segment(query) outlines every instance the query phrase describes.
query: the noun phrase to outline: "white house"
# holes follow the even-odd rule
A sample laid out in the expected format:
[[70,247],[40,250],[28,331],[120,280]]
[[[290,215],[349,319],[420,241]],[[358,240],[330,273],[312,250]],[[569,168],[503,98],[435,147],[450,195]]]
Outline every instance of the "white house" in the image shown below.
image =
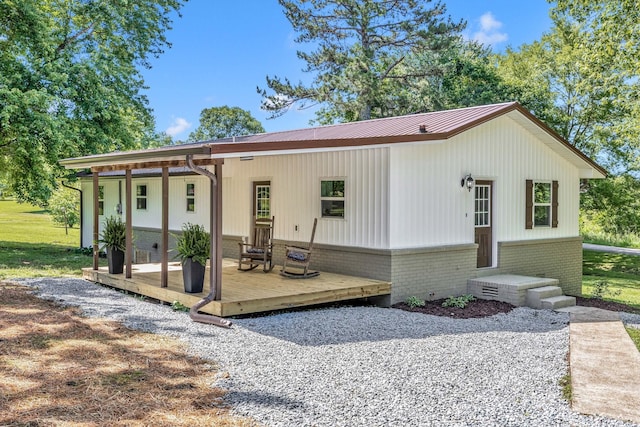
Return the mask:
[[557,278],[566,294],[580,295],[582,251],[578,227],[580,180],[605,177],[605,171],[515,102],[263,134],[131,152],[118,152],[64,160],[65,167],[76,169],[90,168],[94,172],[82,179],[84,246],[92,245],[94,193],[91,176],[99,173],[99,217],[125,212],[125,170],[131,170],[132,200],[132,225],[138,254],[148,254],[151,261],[161,259],[162,179],[159,167],[168,168],[168,230],[178,231],[184,222],[210,225],[209,178],[195,174],[184,166],[187,153],[202,164],[223,161],[218,186],[222,193],[222,252],[225,257],[237,258],[239,241],[249,235],[253,216],[275,216],[276,263],[283,255],[285,244],[308,241],[314,218],[318,218],[313,268],[320,270],[392,281],[392,304],[413,295],[436,298],[466,293],[467,279],[504,273]]

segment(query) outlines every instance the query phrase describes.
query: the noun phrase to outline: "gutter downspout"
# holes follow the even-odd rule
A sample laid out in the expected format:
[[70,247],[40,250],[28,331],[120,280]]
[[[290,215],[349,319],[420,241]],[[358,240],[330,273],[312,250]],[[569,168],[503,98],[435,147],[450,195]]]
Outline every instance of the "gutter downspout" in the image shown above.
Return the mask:
[[[214,258],[221,255],[216,253],[215,244],[218,238],[214,225],[213,216],[217,210],[214,208],[217,202],[213,196],[215,192],[211,191],[210,230],[210,292],[206,297],[192,306],[189,312],[190,318],[196,322],[205,323],[227,328],[231,328],[232,322],[226,319],[217,316],[198,313],[198,310],[209,303],[215,300],[216,296],[216,288],[215,284],[216,278],[214,263]],[[210,179],[211,189],[215,188],[218,184],[216,175],[206,169],[196,166],[193,161],[193,155],[189,154],[186,157],[187,166],[195,173],[205,176]]]
[[61,181],[62,185],[65,187],[79,192],[80,198],[80,214],[79,218],[80,236],[80,246],[79,244],[80,249],[82,249],[83,239],[83,194],[82,190],[68,185],[63,181]]

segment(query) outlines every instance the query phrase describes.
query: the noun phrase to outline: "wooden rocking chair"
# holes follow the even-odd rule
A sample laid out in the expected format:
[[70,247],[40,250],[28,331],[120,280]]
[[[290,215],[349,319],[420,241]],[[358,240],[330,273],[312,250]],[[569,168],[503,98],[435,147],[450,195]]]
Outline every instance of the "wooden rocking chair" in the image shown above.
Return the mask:
[[251,239],[248,243],[243,242],[239,244],[239,255],[238,270],[243,271],[250,271],[261,265],[263,266],[263,270],[266,274],[273,269],[272,258],[272,252],[273,246],[272,242],[273,236],[273,229],[275,217],[269,218],[264,218],[256,219],[254,216],[253,223],[253,227]]
[[[309,271],[309,267],[317,223],[317,217],[314,220],[310,241],[308,247],[285,246],[286,252],[282,270],[280,272],[281,275],[291,278],[309,278],[318,276],[320,273],[317,271]],[[291,272],[291,268],[297,269]]]

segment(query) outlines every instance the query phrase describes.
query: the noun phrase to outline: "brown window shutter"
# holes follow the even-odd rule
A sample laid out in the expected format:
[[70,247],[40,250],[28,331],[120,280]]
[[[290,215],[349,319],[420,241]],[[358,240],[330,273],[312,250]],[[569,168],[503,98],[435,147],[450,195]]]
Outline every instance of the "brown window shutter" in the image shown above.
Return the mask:
[[525,229],[533,229],[533,180],[526,180],[526,193],[525,198],[526,196],[525,211]]
[[551,213],[552,219],[552,227],[557,229],[558,225],[558,188],[559,186],[558,181],[552,181],[552,215]]

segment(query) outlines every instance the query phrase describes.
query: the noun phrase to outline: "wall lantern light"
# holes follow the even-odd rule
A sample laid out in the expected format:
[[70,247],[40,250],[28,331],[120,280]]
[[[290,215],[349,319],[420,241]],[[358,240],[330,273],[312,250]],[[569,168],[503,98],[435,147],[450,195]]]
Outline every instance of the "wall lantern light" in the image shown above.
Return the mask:
[[464,188],[466,187],[468,190],[470,192],[474,186],[474,180],[471,175],[472,174],[466,174],[461,180],[461,187]]

